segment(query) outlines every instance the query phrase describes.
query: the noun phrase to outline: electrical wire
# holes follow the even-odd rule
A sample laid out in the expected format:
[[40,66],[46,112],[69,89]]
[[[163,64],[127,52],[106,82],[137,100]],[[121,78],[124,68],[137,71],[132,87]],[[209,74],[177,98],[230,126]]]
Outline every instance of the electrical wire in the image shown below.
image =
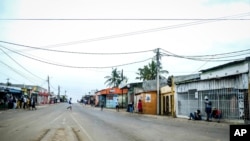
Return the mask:
[[[186,57],[197,58],[201,57],[199,58],[210,57],[205,59],[213,59],[215,55],[216,56],[220,56],[225,55],[223,56],[230,54],[234,54],[243,52],[250,51],[250,49],[246,49],[244,50],[236,51],[223,53],[217,54],[203,55],[199,55],[185,56]],[[235,57],[233,56],[228,56],[224,58],[230,57]],[[166,52],[171,53],[169,51],[163,50]],[[218,58],[222,58],[224,57],[215,57]]]
[[166,30],[168,30],[172,29],[185,27],[202,24],[214,22],[221,21],[225,21],[222,19],[232,18],[236,18],[250,16],[250,12],[245,12],[247,13],[244,13],[228,16],[216,18],[213,19],[215,20],[202,20],[202,19],[197,21],[185,23],[174,25],[162,27],[150,29],[137,31],[125,33],[112,35],[88,39],[76,41],[61,43],[50,45],[44,46],[42,46],[46,48],[55,47],[68,46],[70,45],[86,43],[91,42],[105,40],[117,38],[131,36],[135,35],[148,33],[161,31]]
[[[200,61],[219,62],[217,61],[235,61],[240,60],[243,58],[237,59],[229,59],[225,60],[227,59],[222,60],[221,58],[226,58],[239,57],[241,55],[246,55],[250,53],[250,49],[243,50],[239,51],[229,52],[220,54],[206,55],[200,55],[195,57],[189,56],[178,55],[170,52],[163,49],[160,49],[168,53],[163,53],[160,55],[166,56],[170,56],[180,58],[193,60]],[[237,55],[233,55],[227,56],[226,55],[230,54],[235,54]],[[203,58],[208,56],[212,56],[208,58]],[[235,53],[240,53],[242,54],[237,54]],[[219,57],[215,57],[219,55],[220,55]],[[223,54],[224,56],[222,56]]]
[[18,74],[25,79],[33,83],[34,84],[36,83],[31,80],[27,79],[27,77],[23,77],[25,76],[18,71],[13,68],[7,64],[0,60],[0,64],[1,63],[9,68],[14,72]]
[[[24,67],[13,58],[9,55],[2,49],[0,48],[1,51],[13,61],[19,66],[30,74],[43,81],[45,80],[43,79],[38,76],[34,74]],[[0,44],[0,46],[1,46],[1,45]]]
[[246,20],[250,20],[250,19],[246,18],[219,18],[221,19],[215,18],[1,18],[0,21],[185,21],[202,20],[218,20],[229,21],[227,20],[234,21],[238,21],[238,20],[242,21]]
[[2,75],[0,76],[7,76],[7,78],[10,78],[12,80],[17,81],[21,83],[22,82],[18,80],[13,78],[12,76],[8,76],[10,75],[3,72],[2,73],[2,68],[0,72]]
[[153,58],[149,58],[144,60],[128,63],[119,65],[110,66],[98,67],[91,67],[77,66],[65,65],[53,63],[46,61],[45,61],[31,57],[20,53],[13,50],[7,48],[3,46],[0,46],[1,47],[6,49],[12,52],[20,55],[33,60],[48,64],[56,66],[71,68],[80,68],[78,69],[83,68],[99,68],[97,69],[111,68],[125,66],[134,64],[144,62],[149,60]]
[[82,52],[76,52],[70,51],[56,50],[44,48],[36,47],[25,45],[14,43],[0,40],[1,43],[4,43],[12,45],[24,47],[29,48],[41,50],[56,52],[65,53],[77,54],[81,54],[96,55],[120,55],[131,54],[135,54],[148,52],[155,51],[153,50],[138,51],[136,52],[130,52],[114,53],[98,53]]

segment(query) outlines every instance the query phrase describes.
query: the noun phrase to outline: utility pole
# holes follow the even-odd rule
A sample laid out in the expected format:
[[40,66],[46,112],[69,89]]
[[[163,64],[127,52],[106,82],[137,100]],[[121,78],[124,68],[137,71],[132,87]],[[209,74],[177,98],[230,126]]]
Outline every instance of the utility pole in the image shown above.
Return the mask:
[[58,86],[58,97],[60,103],[60,86]]
[[48,77],[48,81],[47,79],[48,83],[48,94],[50,94],[50,84],[49,75]]
[[5,79],[7,80],[6,87],[8,90],[9,82],[9,78]]
[[5,79],[7,80],[7,85],[9,85],[9,78]]
[[159,74],[160,60],[159,62],[160,58],[160,54],[159,49],[158,47],[156,53],[157,67],[157,81],[156,79],[157,83],[157,115],[161,114],[160,113],[160,102],[159,104],[160,100],[159,87],[160,86],[159,81]]
[[[122,80],[121,81],[123,87],[123,70],[122,68],[121,77]],[[122,109],[123,107],[123,88],[122,89]]]

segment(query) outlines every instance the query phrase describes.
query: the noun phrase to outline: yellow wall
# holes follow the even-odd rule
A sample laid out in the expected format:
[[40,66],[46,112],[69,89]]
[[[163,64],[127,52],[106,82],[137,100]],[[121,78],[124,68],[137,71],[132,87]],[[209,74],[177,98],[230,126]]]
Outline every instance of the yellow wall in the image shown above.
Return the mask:
[[[174,109],[175,111],[174,98],[174,91],[173,89],[172,91],[173,87],[172,88],[168,86],[165,86],[161,88],[161,114],[167,114],[167,115],[171,114],[173,117],[175,113]],[[164,106],[163,108],[164,104],[163,105],[164,101],[163,98],[167,99],[165,98],[168,97],[168,100],[169,104],[167,107],[166,102],[165,100],[165,108],[168,108],[166,109],[165,110],[169,109],[168,110],[168,112],[171,112],[169,113],[164,113]]]

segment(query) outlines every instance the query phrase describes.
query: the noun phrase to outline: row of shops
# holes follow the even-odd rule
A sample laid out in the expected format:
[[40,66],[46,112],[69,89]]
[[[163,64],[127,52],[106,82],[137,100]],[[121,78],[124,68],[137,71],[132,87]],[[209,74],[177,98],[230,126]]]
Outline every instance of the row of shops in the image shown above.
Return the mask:
[[250,121],[250,110],[249,106],[250,97],[249,92],[250,94],[250,57],[242,60],[232,62],[211,68],[202,71],[198,74],[185,75],[181,76],[173,76],[171,88],[168,84],[167,80],[161,80],[159,83],[159,90],[157,90],[157,84],[156,80],[147,81],[127,84],[118,88],[109,88],[98,91],[92,96],[95,106],[99,106],[100,101],[103,100],[106,108],[115,108],[117,100],[121,108],[126,108],[130,103],[134,103],[135,112],[137,112],[137,105],[139,100],[142,100],[143,109],[142,113],[144,114],[163,115],[177,117],[188,117],[189,113],[196,111],[198,108],[205,116],[204,98],[207,97],[212,101],[212,106],[221,110],[223,115],[224,120]]
[[103,100],[104,102],[105,107],[108,108],[115,108],[116,106],[116,102],[118,102],[121,108],[126,106],[128,102],[127,101],[127,93],[128,89],[112,88],[106,88],[108,89],[104,89],[96,92],[95,95],[95,104],[96,106],[100,106],[100,101]]
[[14,97],[17,101],[22,99],[22,97],[30,98],[32,97],[34,98],[37,105],[42,104],[54,103],[54,99],[56,99],[46,91],[47,90],[38,86],[26,86],[15,84],[14,84],[10,86],[6,86],[5,84],[1,84],[0,87],[0,108],[6,108],[6,106]]

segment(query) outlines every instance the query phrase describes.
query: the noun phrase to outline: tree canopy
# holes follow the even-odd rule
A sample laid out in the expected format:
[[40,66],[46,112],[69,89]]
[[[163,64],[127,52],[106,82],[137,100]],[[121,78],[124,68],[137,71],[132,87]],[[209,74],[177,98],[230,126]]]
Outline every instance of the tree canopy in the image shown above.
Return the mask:
[[128,78],[127,77],[123,75],[123,70],[121,71],[117,70],[117,68],[112,68],[111,74],[110,76],[106,76],[103,78],[107,79],[105,82],[106,85],[110,87],[118,87],[122,82],[123,81],[127,82],[128,80]]
[[[155,80],[157,76],[157,64],[153,59],[152,62],[150,62],[147,66],[146,64],[143,68],[139,68],[137,73],[135,73],[139,76],[135,78],[137,79],[142,80],[144,81],[147,80]],[[164,74],[168,74],[168,71],[166,70],[162,70],[162,68],[163,67],[159,66],[159,75],[160,79],[165,78],[163,75]]]

